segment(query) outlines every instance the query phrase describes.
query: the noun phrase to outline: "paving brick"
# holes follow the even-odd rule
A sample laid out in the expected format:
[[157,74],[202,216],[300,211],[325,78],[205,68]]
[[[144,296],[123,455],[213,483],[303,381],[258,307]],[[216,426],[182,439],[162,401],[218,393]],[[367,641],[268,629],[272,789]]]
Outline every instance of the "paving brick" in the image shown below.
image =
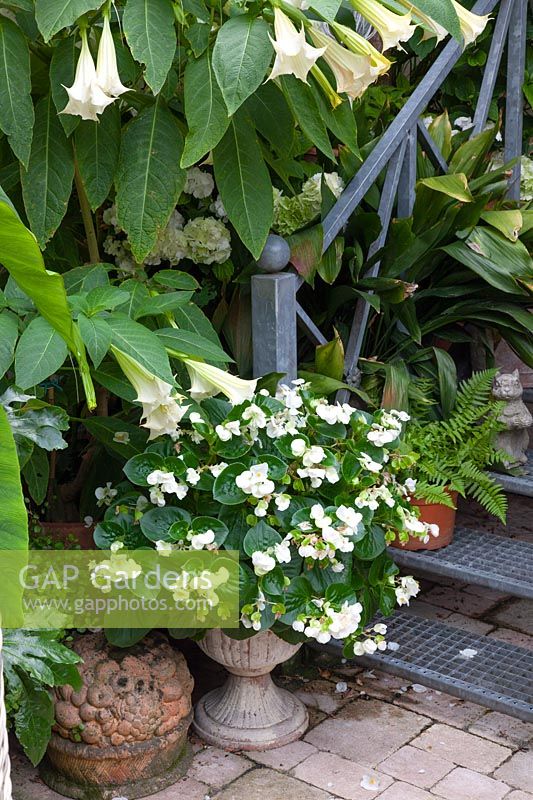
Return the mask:
[[312,729],[325,719],[327,715],[317,709],[312,708],[308,708],[309,722],[308,730]]
[[334,754],[321,752],[311,756],[295,768],[292,774],[297,778],[329,792],[346,800],[368,800],[370,792],[360,785],[364,776],[371,776],[376,783],[376,793],[388,787],[393,782],[389,776],[370,770],[366,767],[340,757]]
[[250,752],[246,755],[256,762],[274,769],[285,770],[289,770],[313,754],[318,752],[316,748],[308,743],[303,741],[297,741],[276,749],[265,751],[260,753]]
[[[464,767],[484,773],[490,773],[512,754],[512,750],[444,724],[435,724],[411,742],[412,745]],[[522,788],[519,784],[518,788]]]
[[471,770],[462,768],[456,768],[433,787],[433,793],[448,800],[501,800],[508,793],[510,788],[507,784]]
[[186,777],[164,790],[151,796],[146,800],[203,800],[210,795],[210,787],[190,777]]
[[336,692],[336,684],[327,680],[316,680],[304,684],[298,689],[293,692],[306,706],[315,708],[329,715],[335,712],[352,699],[354,699],[354,691],[349,689],[346,693],[340,693]]
[[527,752],[518,752],[508,761],[504,764],[494,773],[494,777],[500,780],[505,781],[515,788],[531,792],[533,793],[533,751]]
[[399,678],[377,670],[367,670],[357,677],[353,685],[359,693],[364,693],[374,698],[391,701],[396,697],[401,689],[406,687],[407,683],[404,679]]
[[478,596],[463,592],[459,592],[449,587],[434,587],[425,597],[426,602],[449,610],[453,612],[459,612],[471,617],[479,617],[485,614],[497,605],[497,601],[493,599]]
[[523,792],[519,790],[513,791],[508,795],[506,796],[505,800],[533,800],[533,795],[528,793]]
[[494,621],[529,635],[533,635],[533,601],[526,599],[515,599],[506,604],[504,608],[500,609],[491,616]]
[[527,747],[533,740],[533,724],[529,724],[507,715],[497,712],[490,712],[479,719],[468,728],[470,732],[488,739],[495,742],[514,749],[522,749]]
[[410,606],[404,609],[406,613],[419,617],[432,620],[443,620],[450,616],[452,612],[446,608],[442,608],[437,605],[421,600],[416,599],[411,601]]
[[498,590],[483,586],[473,584],[465,585],[464,591],[471,594],[482,597],[495,600],[498,603],[510,598],[510,595]]
[[481,706],[468,701],[458,699],[448,694],[429,689],[425,692],[415,692],[411,687],[407,692],[396,697],[395,704],[427,716],[434,720],[446,723],[455,727],[462,728],[472,723],[485,713],[485,709]]
[[220,788],[239,777],[252,766],[248,760],[238,755],[233,754],[214,747],[207,747],[195,755],[188,773],[189,776],[214,788]]
[[451,771],[455,766],[452,762],[410,746],[404,746],[378,765],[379,772],[384,772],[399,780],[409,783],[421,788],[429,788]]
[[446,618],[446,624],[456,627],[464,631],[477,635],[486,635],[495,625],[466,616],[457,612],[453,612],[450,616]]
[[255,769],[242,776],[216,796],[216,800],[335,800],[331,793],[311,786],[307,783],[298,780],[285,774],[268,769]]
[[378,800],[438,800],[434,795],[414,786],[401,782],[396,782],[383,793],[378,796]]
[[526,634],[503,627],[498,627],[489,634],[489,638],[495,638],[513,645],[524,648],[529,650],[533,650],[533,637]]
[[306,735],[305,739],[320,749],[335,753],[363,765],[374,766],[418,734],[427,724],[427,719],[411,712],[377,700],[358,700],[344,707],[335,717],[324,721]]

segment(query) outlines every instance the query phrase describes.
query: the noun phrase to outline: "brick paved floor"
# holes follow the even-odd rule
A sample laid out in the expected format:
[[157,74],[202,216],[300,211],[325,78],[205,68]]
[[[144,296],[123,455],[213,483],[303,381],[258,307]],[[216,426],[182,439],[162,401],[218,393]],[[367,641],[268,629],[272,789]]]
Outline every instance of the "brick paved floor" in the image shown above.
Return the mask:
[[[347,665],[324,654],[310,655],[294,674],[277,675],[278,682],[293,691],[310,707],[311,726],[302,740],[273,751],[255,754],[229,754],[193,739],[195,757],[187,778],[148,800],[363,800],[374,798],[381,800],[533,800],[533,726],[431,689],[416,691],[399,678]],[[435,617],[465,630],[533,648],[533,603],[452,581],[424,582],[421,597],[412,603],[411,613]],[[14,800],[60,800],[59,796],[43,785],[36,771],[17,753],[13,754]],[[531,501],[512,500],[514,531],[523,538],[531,537]],[[196,671],[196,656],[192,655],[191,664],[201,694],[206,684],[220,681],[220,674],[205,663]],[[465,525],[472,520],[468,508],[460,519]],[[341,681],[346,684],[346,691],[338,692],[336,686]]]

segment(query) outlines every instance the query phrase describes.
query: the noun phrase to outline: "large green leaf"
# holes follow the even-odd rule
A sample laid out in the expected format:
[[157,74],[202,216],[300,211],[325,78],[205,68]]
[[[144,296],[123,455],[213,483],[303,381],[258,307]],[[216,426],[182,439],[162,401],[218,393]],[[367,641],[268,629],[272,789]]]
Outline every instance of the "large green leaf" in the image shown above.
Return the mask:
[[13,360],[15,346],[18,338],[18,322],[16,317],[8,311],[5,311],[0,314],[0,377],[3,377],[7,369],[10,367]]
[[27,484],[29,493],[36,504],[41,505],[46,498],[49,478],[49,464],[46,452],[41,448],[35,447],[31,457],[23,469],[23,476]]
[[463,39],[459,22],[459,18],[451,0],[416,0],[416,7],[425,14],[441,25],[455,37],[458,41],[462,43]]
[[97,209],[107,197],[111,189],[119,158],[121,125],[119,108],[117,104],[112,104],[101,116],[99,122],[82,121],[77,130],[75,139],[77,160],[82,181],[90,204],[93,210]]
[[4,408],[0,405],[0,549],[27,549],[28,543],[28,536],[27,517],[20,479],[17,452],[11,429]]
[[41,252],[33,235],[23,224],[12,207],[0,199],[0,261],[20,288],[32,299],[39,312],[62,337],[78,361],[89,408],[93,408],[96,403],[83,341],[78,330],[71,317],[62,276],[46,270]]
[[259,258],[264,246],[271,226],[273,213],[273,194],[269,173],[262,157],[255,130],[247,117],[242,114],[237,114],[232,118],[228,130],[213,153],[213,159],[216,182],[227,214],[241,239],[255,258]]
[[462,173],[456,173],[421,179],[418,183],[435,191],[464,202],[473,202],[474,199],[469,189],[466,176]]
[[95,367],[98,368],[101,362],[108,351],[111,344],[112,336],[112,331],[105,319],[97,316],[91,317],[87,317],[83,314],[78,315],[78,324],[87,350]]
[[0,15],[0,127],[7,136],[10,145],[14,153],[24,166],[27,166],[30,155],[34,118],[34,112],[31,94],[30,58],[27,40],[18,26],[6,17]]
[[57,114],[50,94],[40,100],[36,108],[36,117],[32,148],[27,170],[22,169],[21,176],[24,203],[30,226],[42,249],[59,226],[66,212],[70,197],[74,170],[73,153]]
[[35,386],[58,371],[63,364],[67,356],[67,347],[65,341],[43,317],[36,317],[27,327],[20,338],[15,355],[15,365],[16,383],[23,389]]
[[245,109],[250,115],[257,130],[273,147],[281,155],[287,155],[290,151],[293,143],[295,126],[295,122],[289,107],[282,92],[274,82],[266,82],[247,99]]
[[128,0],[123,14],[123,26],[128,44],[135,59],[146,66],[145,79],[154,94],[158,94],[164,84],[172,63],[176,49],[176,35],[174,27],[174,14],[170,0]]
[[15,715],[15,729],[19,740],[32,764],[36,765],[43,757],[47,747],[51,732],[51,727],[54,721],[54,705],[46,688],[36,685],[26,675],[22,679],[24,689],[20,704]]
[[60,114],[67,105],[69,98],[68,94],[64,86],[72,86],[74,80],[76,67],[80,52],[77,36],[72,35],[62,40],[54,46],[50,66],[50,80],[52,96],[60,121],[67,136],[71,134],[80,123],[80,116],[67,114]]
[[292,75],[286,75],[281,78],[285,95],[290,107],[304,134],[310,139],[313,144],[329,158],[334,160],[329,137],[316,100],[313,88],[299,80]]
[[178,327],[204,338],[214,343],[220,347],[220,340],[211,322],[200,308],[192,302],[185,306],[176,308],[174,312],[174,317]]
[[112,343],[115,347],[129,355],[150,372],[170,384],[174,384],[167,355],[164,347],[154,333],[144,326],[125,317],[111,317],[106,320],[112,331]]
[[[176,351],[186,355],[204,359],[208,361],[227,363],[232,360],[218,345],[207,339],[197,333],[193,333],[187,330],[182,330],[175,328],[164,328],[156,331],[157,336],[168,351]],[[0,322],[2,318],[0,315]]]
[[311,8],[318,12],[322,16],[330,21],[334,21],[343,0],[313,0],[310,3]]
[[166,224],[185,185],[185,171],[179,166],[183,147],[183,139],[178,123],[170,111],[159,100],[130,122],[123,133],[116,184],[117,217],[120,225],[127,233],[134,257],[140,262],[147,256],[154,246],[159,232]]
[[269,27],[262,18],[254,18],[248,15],[240,15],[231,18],[224,24],[218,33],[213,52],[213,69],[224,98],[229,114],[233,114],[241,105],[260,85],[263,81],[273,56],[273,50],[269,37]]
[[102,4],[101,0],[35,0],[35,11],[36,21],[43,38],[47,41],[58,31],[63,28],[74,24],[78,18],[87,12],[99,8]]
[[229,122],[228,114],[220,88],[215,78],[211,62],[211,54],[208,49],[200,58],[190,60],[186,67],[184,79],[184,94],[185,112],[189,128],[181,161],[183,167],[191,166],[217,145],[227,129]]

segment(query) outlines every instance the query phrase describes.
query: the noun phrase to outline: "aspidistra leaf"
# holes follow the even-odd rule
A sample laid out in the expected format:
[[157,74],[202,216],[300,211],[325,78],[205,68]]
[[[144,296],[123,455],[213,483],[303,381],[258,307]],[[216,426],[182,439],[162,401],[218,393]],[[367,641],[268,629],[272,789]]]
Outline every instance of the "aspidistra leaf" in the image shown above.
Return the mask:
[[0,128],[6,135],[13,152],[25,167],[27,166],[30,155],[34,118],[34,112],[31,94],[30,58],[27,40],[20,29],[12,20],[0,15]]

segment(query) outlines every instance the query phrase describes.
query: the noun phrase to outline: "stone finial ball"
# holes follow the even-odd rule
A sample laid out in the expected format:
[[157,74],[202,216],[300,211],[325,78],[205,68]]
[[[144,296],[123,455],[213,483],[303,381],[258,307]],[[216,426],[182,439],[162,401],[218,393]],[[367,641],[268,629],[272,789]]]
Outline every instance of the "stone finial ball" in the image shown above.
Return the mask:
[[269,234],[266,241],[265,246],[261,255],[257,262],[258,267],[262,270],[268,273],[275,273],[279,272],[285,268],[289,262],[290,256],[290,247],[286,240],[281,236],[274,234]]
[[62,738],[102,748],[109,746],[129,745],[162,736],[175,730],[190,713],[193,682],[183,655],[173,649],[164,634],[152,633],[137,645],[126,649],[114,647],[108,643],[103,633],[81,635],[72,647],[84,660],[78,667],[84,684],[78,692],[68,685],[55,690],[55,720],[54,731]]

